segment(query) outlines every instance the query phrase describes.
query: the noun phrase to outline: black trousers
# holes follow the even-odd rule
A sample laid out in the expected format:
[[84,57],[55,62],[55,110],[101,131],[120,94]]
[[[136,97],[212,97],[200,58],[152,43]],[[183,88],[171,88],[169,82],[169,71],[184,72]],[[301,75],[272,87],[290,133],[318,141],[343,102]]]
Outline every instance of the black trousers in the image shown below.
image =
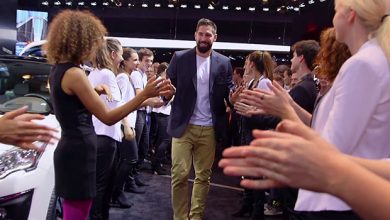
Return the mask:
[[118,198],[118,197],[122,191],[127,177],[130,173],[130,169],[136,165],[138,158],[138,150],[135,139],[129,141],[123,138],[121,143],[120,143],[117,151],[116,156],[118,162],[115,166],[114,173],[115,171],[114,187],[112,195],[112,199],[114,200]]
[[138,111],[137,112],[137,116],[135,128],[136,134],[136,141],[138,149],[138,164],[141,165],[146,157],[149,147],[149,129],[146,122],[146,111],[140,110]]
[[96,175],[96,190],[97,188],[96,196],[93,201],[90,213],[90,220],[107,220],[109,216],[109,204],[113,188],[115,176],[114,168],[116,164],[116,154],[118,142],[108,136],[98,135],[97,138],[97,152]]
[[295,214],[291,215],[290,216],[289,220],[361,220],[361,219],[357,214],[352,211],[325,211],[305,212],[297,212],[296,210]]
[[169,117],[169,115],[165,115],[160,113],[155,113],[155,117],[157,128],[156,144],[156,148],[155,155],[153,161],[153,165],[158,165],[154,163],[156,163],[160,164],[165,158],[166,152],[171,145],[171,138],[169,134],[167,132],[167,128]]

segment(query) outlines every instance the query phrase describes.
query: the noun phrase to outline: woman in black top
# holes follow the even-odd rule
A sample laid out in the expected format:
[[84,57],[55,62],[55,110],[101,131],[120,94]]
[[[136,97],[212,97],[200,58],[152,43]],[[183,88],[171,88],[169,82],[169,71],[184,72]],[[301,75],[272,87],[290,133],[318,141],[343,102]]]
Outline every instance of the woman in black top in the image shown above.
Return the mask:
[[116,123],[138,107],[146,98],[162,95],[171,95],[172,89],[168,81],[163,82],[154,78],[149,81],[143,92],[127,103],[110,111],[97,95],[108,92],[105,85],[99,85],[93,88],[89,82],[85,72],[78,66],[85,61],[93,60],[93,56],[98,48],[102,46],[106,30],[99,19],[88,12],[65,10],[57,15],[50,24],[46,48],[49,62],[54,63],[49,79],[54,110],[62,130],[62,135],[54,155],[56,194],[64,199],[64,220],[73,219],[71,220],[86,219],[93,199],[96,193],[96,135],[92,125],[91,114],[95,115],[98,119],[108,125]]

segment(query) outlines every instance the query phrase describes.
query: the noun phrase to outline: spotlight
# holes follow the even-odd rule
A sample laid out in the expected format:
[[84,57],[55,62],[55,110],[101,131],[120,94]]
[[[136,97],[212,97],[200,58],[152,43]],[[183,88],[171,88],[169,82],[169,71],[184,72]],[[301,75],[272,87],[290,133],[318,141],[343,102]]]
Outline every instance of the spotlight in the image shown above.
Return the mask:
[[122,6],[122,4],[121,0],[111,0],[111,1],[115,6],[120,7]]
[[235,10],[241,11],[239,10],[243,9],[239,6],[236,6],[238,7],[235,7]]
[[90,3],[92,7],[93,6],[97,6],[97,2],[95,1]]
[[41,4],[45,6],[48,6],[49,4],[49,2],[47,1],[43,1]]
[[199,5],[194,5],[195,10],[196,9],[200,9],[202,7]]
[[224,10],[228,10],[229,8],[229,6],[227,5],[223,5],[222,8]]
[[214,10],[215,9],[214,6],[213,6],[210,4],[209,3],[208,9],[210,10]]
[[314,0],[309,0],[308,3],[309,4],[314,4],[315,3]]
[[54,5],[59,6],[61,5],[61,2],[60,1],[56,1],[55,0]]
[[72,1],[66,1],[65,5],[66,4],[68,6],[72,6]]
[[160,3],[156,3],[154,6],[157,8],[160,8],[161,6],[161,4]]
[[255,11],[255,7],[249,7],[249,9],[247,10],[251,11]]
[[142,3],[142,5],[140,5],[144,8],[147,8],[148,6],[148,4],[146,3]]
[[185,4],[180,5],[181,8],[187,8],[187,5]]
[[78,3],[79,6],[84,6],[85,4],[85,2],[81,1],[79,2]]
[[170,8],[174,8],[174,4],[168,4],[169,9]]
[[209,3],[211,5],[214,7],[215,7],[219,5],[219,0],[210,0]]
[[269,8],[268,7],[264,7],[263,10],[263,11],[268,12],[269,10]]

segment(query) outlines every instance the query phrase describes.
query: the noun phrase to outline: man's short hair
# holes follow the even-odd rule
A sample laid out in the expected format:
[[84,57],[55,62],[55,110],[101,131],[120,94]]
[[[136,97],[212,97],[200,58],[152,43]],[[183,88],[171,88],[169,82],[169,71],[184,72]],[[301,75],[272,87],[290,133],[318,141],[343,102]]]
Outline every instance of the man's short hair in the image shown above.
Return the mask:
[[244,74],[244,68],[240,67],[235,67],[233,72],[240,75],[241,77],[242,78]]
[[138,52],[139,60],[142,61],[143,59],[143,57],[150,57],[155,55],[153,53],[150,49],[144,48],[140,49]]
[[303,55],[304,58],[306,62],[308,68],[312,70],[314,69],[313,63],[315,58],[319,51],[320,47],[318,42],[314,40],[302,40],[304,41],[299,41],[293,45],[292,50],[296,52],[297,55],[299,56]]
[[196,31],[198,31],[198,28],[201,26],[211,26],[213,29],[213,34],[216,34],[217,32],[217,28],[216,24],[212,21],[206,18],[200,18],[202,19],[198,20],[197,27],[196,26]]

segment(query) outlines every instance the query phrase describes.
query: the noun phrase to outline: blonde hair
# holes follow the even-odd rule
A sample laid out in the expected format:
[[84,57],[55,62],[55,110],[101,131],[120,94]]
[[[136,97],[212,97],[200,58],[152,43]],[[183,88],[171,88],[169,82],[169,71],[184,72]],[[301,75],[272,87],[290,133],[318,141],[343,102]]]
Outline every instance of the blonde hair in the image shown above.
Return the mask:
[[116,71],[114,66],[112,57],[111,56],[111,52],[113,51],[117,52],[121,50],[122,47],[119,41],[116,39],[109,38],[108,40],[107,38],[97,52],[96,55],[94,65],[99,69],[107,68],[114,72],[115,71]]
[[97,48],[99,48],[103,42],[103,38],[107,32],[101,21],[91,13],[87,11],[80,11],[64,10],[57,15],[50,24],[47,38],[47,42],[44,46],[44,50],[46,50],[49,63],[57,63],[63,61],[71,62],[77,64],[81,64],[83,61],[90,60]]
[[375,37],[378,41],[379,44],[383,50],[389,62],[390,62],[390,45],[389,41],[390,37],[390,19],[388,15],[387,18],[383,19],[386,14],[389,14],[389,11],[385,11],[390,7],[388,0],[344,0],[342,4],[349,7],[355,11],[361,20],[363,24],[370,32],[370,38]]

